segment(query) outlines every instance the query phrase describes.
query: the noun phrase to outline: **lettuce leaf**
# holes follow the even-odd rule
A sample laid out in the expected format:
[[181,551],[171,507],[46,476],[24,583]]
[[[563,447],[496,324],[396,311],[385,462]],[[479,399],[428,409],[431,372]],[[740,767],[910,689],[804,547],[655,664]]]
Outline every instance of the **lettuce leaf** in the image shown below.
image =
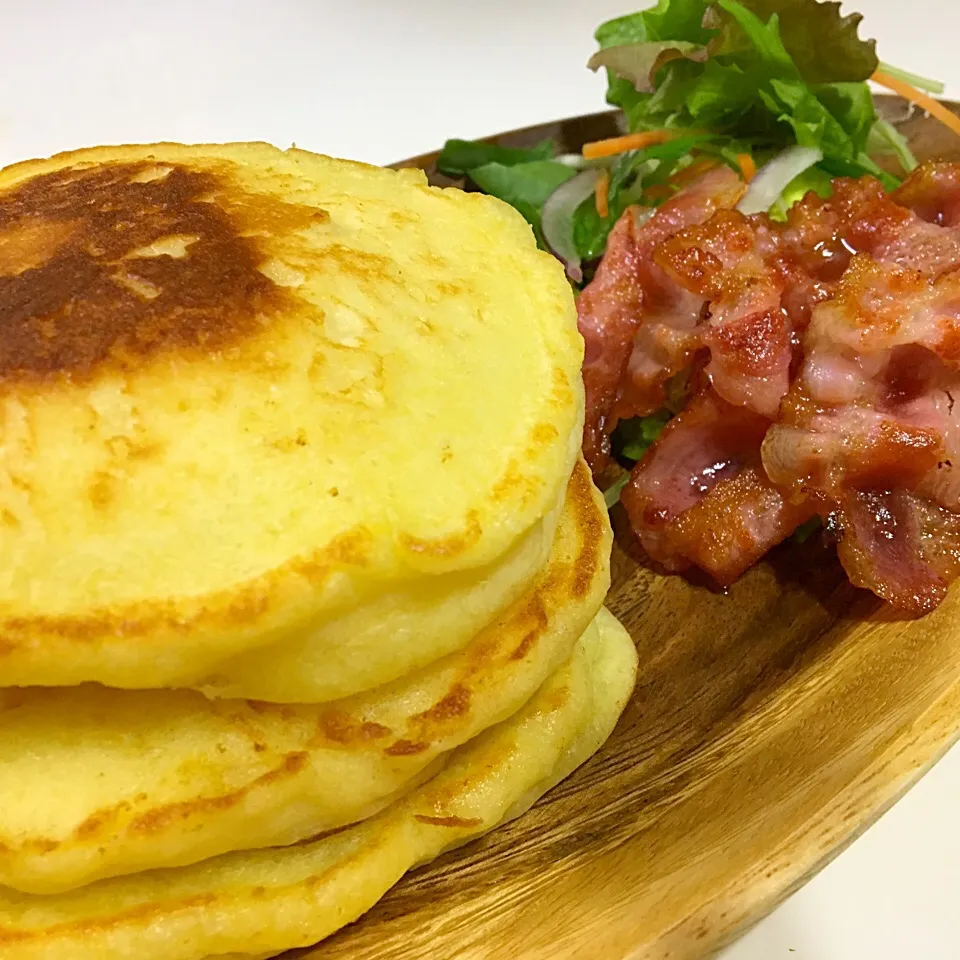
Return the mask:
[[616,75],[630,82],[638,92],[649,93],[655,91],[655,78],[662,67],[671,60],[683,58],[701,62],[707,60],[708,52],[706,46],[685,41],[654,41],[638,43],[617,45],[604,48],[593,55],[586,65],[593,71],[605,66]]
[[603,492],[606,507],[609,511],[619,502],[622,491],[626,486],[630,479],[630,473],[626,472]]
[[[766,21],[753,13],[746,5],[735,0],[717,0],[717,4],[739,28],[746,41],[737,52],[737,60],[743,68],[765,75],[792,79],[800,77],[799,71],[783,43],[779,27],[779,18],[775,12]],[[714,53],[717,57],[723,53],[722,48]]]
[[538,160],[510,166],[500,162],[490,162],[469,170],[469,178],[484,192],[505,201],[518,210],[533,228],[538,240],[542,246],[541,217],[543,205],[556,188],[576,174],[575,170],[564,164],[550,160]]
[[619,17],[606,22],[597,29],[595,37],[601,48],[618,45],[651,41],[684,40],[701,44],[705,43],[712,37],[712,32],[701,25],[708,5],[707,0],[659,0],[656,6],[647,10]]
[[[860,40],[857,32],[863,16],[858,13],[840,16],[840,2],[816,2],[812,0],[744,0],[743,5],[760,20],[767,23],[776,16],[785,49],[804,81],[810,84],[865,81],[879,68],[874,40]],[[744,26],[737,17],[711,14],[707,22],[717,27],[719,32],[712,45],[713,55],[735,55],[749,49],[749,43],[743,35]]]
[[455,139],[448,139],[437,159],[437,167],[439,171],[450,176],[458,177],[468,174],[470,170],[492,162],[507,166],[512,166],[533,161],[548,160],[554,156],[555,145],[548,139],[531,148],[510,148],[488,143]]
[[631,461],[639,461],[659,436],[672,414],[665,409],[649,416],[634,418],[619,422],[612,438],[612,446],[617,455]]
[[[666,128],[710,131],[717,135],[718,147],[727,138],[726,157],[741,148],[770,155],[792,144],[814,147],[823,152],[822,171],[853,176],[878,174],[887,186],[897,183],[868,158],[867,147],[878,121],[870,91],[864,80],[877,66],[875,43],[858,38],[859,15],[840,17],[839,3],[803,0],[661,0],[656,8],[603,24],[595,33],[602,52],[594,60],[608,67],[608,100],[624,110],[630,130]],[[705,44],[709,55],[704,63],[685,55]],[[628,59],[624,47],[632,44],[637,58]],[[652,54],[673,51],[667,59]],[[615,53],[603,56],[606,48],[617,48]],[[649,64],[651,73],[639,72]]]

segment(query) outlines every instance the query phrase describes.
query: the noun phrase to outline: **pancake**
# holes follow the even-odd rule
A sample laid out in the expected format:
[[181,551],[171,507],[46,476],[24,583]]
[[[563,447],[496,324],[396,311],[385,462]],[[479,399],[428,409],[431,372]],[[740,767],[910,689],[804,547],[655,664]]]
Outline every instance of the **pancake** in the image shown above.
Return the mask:
[[[56,892],[109,876],[193,863],[230,851],[283,845],[369,817],[434,772],[446,753],[516,712],[566,659],[601,604],[609,586],[610,529],[604,505],[582,460],[574,471],[550,561],[529,592],[479,634],[467,647],[392,685],[323,706],[298,706],[227,700],[212,701],[193,691],[125,691],[92,685],[0,691],[0,782],[5,785],[0,810],[0,884],[37,894]],[[52,772],[63,789],[48,792]]]
[[[0,685],[71,685],[92,681],[123,688],[197,686],[234,695],[256,695],[263,661],[241,659],[252,651],[309,649],[332,677],[315,696],[332,699],[377,686],[460,648],[525,588],[546,561],[558,504],[578,453],[583,410],[580,340],[572,294],[558,262],[537,249],[530,228],[514,210],[490,197],[428,187],[421,171],[390,171],[260,144],[193,146],[161,144],[89,149],[0,171],[0,535],[5,560],[0,578]],[[301,694],[281,688],[270,693],[279,700]]]
[[[560,513],[559,506],[522,539],[502,561],[481,570],[440,576],[370,598],[360,607],[276,644],[254,650],[220,663],[214,673],[198,677],[191,685],[211,697],[256,699],[283,703],[319,703],[346,697],[388,683],[454,652],[525,592],[547,562]],[[390,637],[384,638],[384,624],[391,624]]]
[[104,881],[71,893],[46,898],[0,891],[0,954],[7,960],[127,960],[193,960],[242,954],[252,957],[317,942],[368,910],[404,873],[524,812],[535,800],[597,750],[610,733],[631,692],[636,674],[636,652],[627,633],[605,610],[589,628],[570,659],[517,715],[456,751],[442,773],[372,819],[321,839],[287,848],[231,854],[194,866]]

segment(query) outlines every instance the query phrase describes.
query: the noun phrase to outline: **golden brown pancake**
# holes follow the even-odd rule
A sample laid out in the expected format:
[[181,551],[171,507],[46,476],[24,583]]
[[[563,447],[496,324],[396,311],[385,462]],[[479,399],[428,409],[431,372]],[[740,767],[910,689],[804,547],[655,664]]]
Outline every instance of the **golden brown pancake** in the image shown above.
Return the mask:
[[372,819],[315,841],[286,848],[230,854],[198,865],[108,880],[60,896],[38,897],[0,890],[0,957],[9,960],[197,960],[233,954],[264,956],[318,941],[364,913],[411,867],[428,861],[524,812],[535,800],[595,752],[608,737],[633,688],[638,660],[630,637],[610,614],[602,610],[568,661],[518,714],[456,751],[442,773]]
[[[17,785],[0,791],[0,885],[43,894],[69,889],[104,877],[197,862],[226,852],[292,843],[373,815],[435,771],[448,752],[515,713],[565,660],[595,614],[608,589],[611,535],[604,505],[582,460],[574,472],[550,561],[529,591],[462,649],[393,684],[329,704],[309,706],[208,699],[193,691],[125,691],[89,684],[74,688],[0,689],[0,784]],[[48,790],[52,771],[65,790]]]
[[514,210],[490,197],[429,187],[420,171],[393,172],[262,144],[154,145],[83,150],[0,170],[0,726],[0,957],[4,960],[187,960],[260,958],[320,940],[360,915],[409,870],[523,812],[603,744],[636,679],[636,653],[628,635],[601,606],[609,581],[610,524],[579,451],[583,420],[582,351],[571,291],[559,263],[537,249],[530,228]]
[[90,149],[10,167],[0,172],[0,533],[5,562],[0,577],[0,685],[67,685],[90,681],[131,688],[198,684],[218,693],[302,700],[304,691],[258,690],[271,649],[295,659],[307,651],[330,670],[310,698],[332,699],[385,683],[457,649],[525,589],[545,561],[559,504],[576,456],[582,415],[581,355],[573,302],[560,265],[537,249],[529,228],[515,211],[489,197],[428,187],[419,171],[394,172],[267,145],[186,146],[161,144]]

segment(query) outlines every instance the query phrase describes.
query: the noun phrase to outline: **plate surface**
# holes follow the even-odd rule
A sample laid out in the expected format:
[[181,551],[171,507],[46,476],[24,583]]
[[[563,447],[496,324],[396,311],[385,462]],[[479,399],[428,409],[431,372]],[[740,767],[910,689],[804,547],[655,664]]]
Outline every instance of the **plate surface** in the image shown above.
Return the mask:
[[[690,960],[711,955],[766,913],[843,849],[931,766],[960,735],[960,589],[955,589],[937,611],[920,622],[898,619],[870,594],[850,587],[834,555],[815,543],[779,548],[723,595],[645,569],[618,545],[614,553],[614,585],[608,603],[632,633],[640,652],[640,679],[633,699],[605,749],[518,821],[409,875],[363,918],[317,948],[289,955],[320,960],[562,960]],[[901,101],[879,96],[879,110],[906,134],[919,158],[960,158],[960,141],[935,121],[907,114]],[[616,131],[615,114],[605,112],[492,137],[507,145],[526,145],[551,136],[567,151]],[[425,167],[439,183],[430,154],[398,165]],[[625,520],[615,509],[615,527]]]

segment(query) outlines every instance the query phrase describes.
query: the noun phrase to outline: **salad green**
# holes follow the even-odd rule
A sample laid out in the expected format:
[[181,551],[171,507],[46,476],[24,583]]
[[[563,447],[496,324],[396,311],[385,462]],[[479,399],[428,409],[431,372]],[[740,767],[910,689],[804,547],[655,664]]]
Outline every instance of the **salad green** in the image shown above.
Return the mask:
[[906,174],[917,164],[903,137],[877,115],[867,80],[878,68],[923,89],[940,92],[942,85],[878,62],[874,41],[859,38],[860,14],[841,15],[839,3],[825,0],[660,0],[655,7],[608,21],[596,30],[598,49],[587,65],[608,72],[607,102],[622,109],[628,133],[669,132],[670,139],[598,161],[558,156],[556,145],[547,141],[526,150],[457,139],[447,141],[437,163],[441,173],[467,178],[472,185],[515,206],[533,227],[541,246],[552,247],[541,226],[542,208],[553,191],[583,168],[607,168],[607,216],[601,216],[591,196],[575,207],[569,228],[579,259],[588,264],[601,256],[611,227],[630,204],[655,207],[669,195],[672,179],[697,158],[710,157],[736,168],[745,153],[759,166],[792,145],[818,150],[821,158],[783,190],[769,211],[779,217],[809,189],[827,193],[831,177],[871,174],[892,188],[899,180],[879,167],[873,156],[893,156]]
[[528,162],[510,165],[498,162],[488,162],[469,171],[470,179],[484,192],[496,196],[515,207],[532,226],[542,244],[541,215],[544,204],[555,189],[575,175],[576,171],[570,167],[552,160],[534,160]]
[[[875,157],[893,157],[905,175],[917,165],[905,138],[878,116],[867,80],[873,76],[907,96],[904,85],[939,94],[943,85],[878,61],[875,41],[859,38],[860,14],[842,15],[836,0],[660,0],[654,7],[605,22],[595,32],[598,48],[587,67],[607,71],[607,101],[622,111],[627,135],[620,140],[591,145],[612,149],[558,157],[556,145],[546,141],[526,150],[461,140],[448,140],[436,163],[441,172],[465,178],[474,186],[513,205],[531,223],[539,243],[561,258],[575,287],[587,281],[605,248],[610,230],[628,206],[646,207],[650,212],[708,164],[725,163],[749,178],[761,167],[742,206],[745,212],[764,210],[778,220],[810,190],[828,197],[833,177],[872,175],[890,189],[900,181],[877,164]],[[652,416],[620,423],[612,438],[614,452],[625,466],[640,459],[671,416],[666,409]],[[622,481],[607,490],[608,507],[617,501]],[[943,110],[926,98],[927,110]]]

